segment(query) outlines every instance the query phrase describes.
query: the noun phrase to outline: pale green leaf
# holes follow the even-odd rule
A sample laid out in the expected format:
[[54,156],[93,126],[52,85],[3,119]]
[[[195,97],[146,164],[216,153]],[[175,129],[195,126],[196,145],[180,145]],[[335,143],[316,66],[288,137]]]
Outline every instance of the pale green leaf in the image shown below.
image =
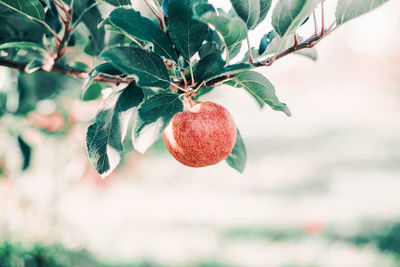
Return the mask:
[[295,54],[307,57],[308,58],[315,61],[319,58],[318,57],[317,51],[315,47],[311,47],[313,48],[306,48],[299,50],[293,53]]
[[[237,17],[232,18],[227,16],[223,14],[218,15],[212,11],[208,11],[200,16],[199,20],[205,23],[208,23],[215,27],[216,31],[217,31],[222,35],[224,44],[228,51],[232,52],[236,46],[244,40],[247,36],[247,27],[241,18]],[[229,57],[232,58],[232,56]]]
[[294,32],[301,24],[312,12],[316,7],[320,0],[280,0],[275,7],[273,12],[272,19],[272,24],[276,32],[282,37]]
[[230,0],[234,9],[237,14],[246,24],[248,29],[254,29],[258,22],[259,21],[261,8],[260,7],[260,0]]
[[291,113],[286,104],[280,102],[275,93],[274,87],[268,79],[261,74],[257,72],[249,71],[244,71],[239,73],[234,76],[234,80],[236,81],[243,87],[253,94],[253,95],[267,104],[273,109],[275,110],[284,112],[287,116],[291,116]]
[[272,0],[260,0],[260,18],[259,16],[258,24],[262,22],[264,20],[268,13],[270,9],[272,4]]
[[40,2],[39,0],[0,0],[0,4],[2,4],[18,12],[33,18],[43,21],[45,16],[44,8]]
[[389,1],[387,0],[339,0],[336,10],[336,18],[337,26],[370,11],[387,2]]
[[4,43],[0,45],[0,50],[6,49],[9,48],[23,49],[28,50],[34,50],[38,51],[43,54],[47,53],[46,52],[46,49],[41,45],[35,43],[29,42],[7,42],[9,43]]
[[123,149],[123,142],[127,133],[128,123],[134,111],[142,101],[144,96],[142,89],[136,86],[134,82],[133,82],[124,89],[109,96],[104,102],[96,116],[95,123],[89,126],[86,136],[86,145],[89,158],[96,171],[104,178],[110,174],[117,166],[120,162]]
[[237,170],[238,172],[243,173],[244,170],[246,165],[247,157],[247,153],[246,148],[240,133],[238,129],[237,132],[237,137],[234,148],[233,149],[230,155],[226,159],[226,163],[227,161],[228,165]]

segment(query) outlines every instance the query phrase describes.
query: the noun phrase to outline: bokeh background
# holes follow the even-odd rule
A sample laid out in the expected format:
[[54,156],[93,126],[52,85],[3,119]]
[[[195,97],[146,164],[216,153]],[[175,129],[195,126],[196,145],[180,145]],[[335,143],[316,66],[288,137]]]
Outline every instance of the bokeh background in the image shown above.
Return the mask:
[[[62,107],[48,100],[37,102],[37,109],[45,113],[56,110],[73,118],[67,130],[50,134],[27,125],[42,123],[40,115],[35,114],[17,119],[5,116],[0,122],[0,266],[261,266],[400,266],[400,36],[400,1],[391,0],[384,6],[341,27],[317,45],[319,58],[317,62],[293,54],[276,62],[272,67],[260,69],[275,86],[279,97],[291,108],[293,116],[289,118],[268,108],[260,110],[254,100],[244,90],[222,86],[202,98],[220,103],[231,111],[246,143],[248,154],[248,163],[244,174],[239,174],[224,162],[212,167],[193,169],[180,165],[166,151],[162,142],[158,142],[144,156],[130,151],[121,167],[107,179],[101,180],[88,163],[84,143],[86,127],[94,116],[99,102],[82,102],[78,100],[81,81],[71,80],[56,86],[67,87]],[[19,132],[32,147],[32,162],[27,170],[21,171],[21,153],[15,138],[10,138],[10,132]],[[17,82],[15,71],[0,67],[0,88],[14,88]],[[270,28],[267,23],[260,25],[251,37],[253,47]],[[336,1],[326,1],[326,21],[333,21]],[[28,89],[46,81],[48,77],[44,74],[35,80],[27,78],[24,84]],[[50,125],[66,124],[61,117],[53,116]],[[230,1],[212,1],[225,9]],[[306,23],[304,32],[313,30],[313,23]]]

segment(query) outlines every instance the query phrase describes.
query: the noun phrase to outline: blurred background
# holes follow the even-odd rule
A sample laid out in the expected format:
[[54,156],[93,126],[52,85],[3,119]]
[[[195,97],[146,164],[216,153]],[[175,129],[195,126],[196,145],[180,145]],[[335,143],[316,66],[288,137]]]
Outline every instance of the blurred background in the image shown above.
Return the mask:
[[[15,90],[17,83],[26,96],[25,107],[7,101],[7,109],[17,108],[29,115],[18,118],[3,116],[0,121],[0,266],[258,266],[400,266],[400,35],[400,2],[393,0],[373,12],[347,23],[317,45],[319,60],[315,62],[303,57],[291,55],[276,62],[272,67],[260,69],[274,84],[278,95],[291,109],[293,116],[289,118],[268,108],[260,110],[254,100],[242,89],[222,86],[202,98],[222,104],[232,112],[247,147],[248,161],[246,172],[239,174],[224,162],[211,167],[196,169],[182,166],[167,153],[162,142],[158,142],[144,156],[131,151],[118,170],[103,181],[90,166],[85,151],[85,132],[99,105],[99,101],[83,102],[79,100],[81,81],[38,72],[31,76],[0,67],[0,90]],[[34,99],[29,93],[38,89],[44,95],[46,86],[62,91],[57,97],[60,101]],[[260,25],[251,37],[256,47],[261,36],[270,30],[268,22]],[[30,150],[24,143],[31,147],[31,164],[25,171],[20,170],[24,163],[20,152]],[[334,18],[335,1],[326,1],[326,19],[329,25]],[[228,1],[213,1],[219,6],[226,7]],[[304,31],[313,30],[313,23],[306,23]],[[20,140],[11,137],[10,133],[21,136]],[[34,104],[37,112],[28,112]],[[51,94],[40,98],[48,99]]]

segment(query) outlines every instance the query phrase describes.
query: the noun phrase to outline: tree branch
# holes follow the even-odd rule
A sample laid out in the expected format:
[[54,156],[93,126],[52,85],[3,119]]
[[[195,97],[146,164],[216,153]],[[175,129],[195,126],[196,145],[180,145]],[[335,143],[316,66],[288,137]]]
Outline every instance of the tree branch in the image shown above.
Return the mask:
[[[313,34],[311,37],[306,40],[287,49],[279,53],[275,56],[271,56],[264,60],[256,62],[251,63],[255,67],[270,66],[271,62],[275,61],[292,53],[302,49],[311,48],[335,29],[332,24],[332,26],[327,30],[326,30],[324,34],[318,33]],[[236,74],[232,74],[227,79],[227,76],[226,75],[215,78],[211,80],[206,83],[206,86],[213,86],[216,84],[234,76]]]
[[[332,24],[325,32],[322,36],[320,33],[313,34],[311,37],[295,46],[293,46],[281,52],[276,55],[275,60],[277,60],[299,50],[312,47],[329,34],[337,28]],[[103,73],[94,78],[94,82],[95,81],[118,85],[122,83],[129,83],[135,80],[133,77],[123,77],[110,75]],[[88,72],[56,64],[52,70],[52,71],[63,74],[78,78],[85,79],[89,77],[89,73]],[[22,63],[14,62],[8,59],[0,58],[0,66],[3,66],[18,70],[23,72],[27,64]],[[214,86],[214,85],[235,76],[232,74],[228,76],[224,75],[213,79],[209,81],[204,85],[208,86]],[[274,57],[271,56],[266,59],[258,62],[254,62],[251,64],[255,67],[269,66]],[[183,80],[177,84],[182,87],[186,84]],[[197,88],[198,84],[192,87]],[[39,71],[43,71],[42,69]]]
[[[78,78],[85,79],[89,77],[89,73],[85,71],[80,70],[64,66],[54,65],[53,72],[61,73],[62,74],[67,75]],[[95,77],[94,81],[102,82],[112,84],[118,85],[122,83],[129,83],[135,80],[131,77],[124,77],[115,76],[104,74],[100,74],[99,76]],[[27,64],[22,63],[14,62],[8,59],[0,58],[0,66],[3,66],[23,72]]]

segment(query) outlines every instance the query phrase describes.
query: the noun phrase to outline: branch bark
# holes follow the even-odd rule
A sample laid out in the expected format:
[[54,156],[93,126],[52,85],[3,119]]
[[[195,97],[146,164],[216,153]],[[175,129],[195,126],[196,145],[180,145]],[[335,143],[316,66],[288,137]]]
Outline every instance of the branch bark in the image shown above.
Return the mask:
[[[89,73],[85,71],[80,70],[64,66],[55,65],[51,71],[78,78],[85,79],[89,77]],[[124,77],[114,76],[105,74],[101,74],[95,78],[94,81],[102,82],[112,84],[118,85],[122,83],[129,83],[135,80],[134,78],[128,77],[122,78]],[[14,62],[8,59],[0,58],[0,66],[3,66],[23,72],[27,64],[22,63]]]
[[[293,46],[277,54],[275,60],[277,60],[299,50],[312,47],[325,37],[331,32],[336,29],[332,25],[329,29],[324,32],[326,33],[322,35],[319,33],[313,34],[311,37],[295,46]],[[90,77],[88,72],[55,64],[52,71],[70,76],[79,78],[84,79]],[[129,83],[135,80],[133,77],[126,77],[114,76],[105,74],[101,74],[94,79],[95,81],[118,85],[122,83]],[[0,66],[4,66],[21,71],[24,71],[26,64],[11,61],[10,59],[0,58]],[[205,86],[213,86],[216,84],[234,76],[234,73],[228,77],[225,75],[215,78],[207,82]],[[254,62],[251,64],[255,67],[269,66],[274,57],[272,56],[262,61]],[[184,82],[183,80],[178,83],[180,86],[184,86]],[[197,84],[193,87],[196,88]]]

